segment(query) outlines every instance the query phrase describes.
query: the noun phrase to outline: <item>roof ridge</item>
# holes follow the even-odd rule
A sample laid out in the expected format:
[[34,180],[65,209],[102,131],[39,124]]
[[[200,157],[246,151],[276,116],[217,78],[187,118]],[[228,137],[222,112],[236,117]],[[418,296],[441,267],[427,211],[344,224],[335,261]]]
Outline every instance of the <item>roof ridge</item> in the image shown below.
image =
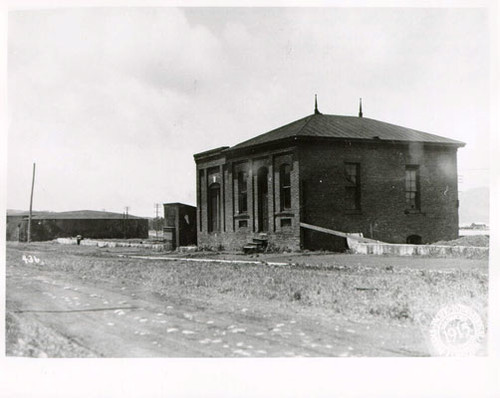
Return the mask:
[[305,117],[308,118],[307,122],[299,130],[294,136],[299,136],[299,135],[305,128],[310,122],[314,116],[318,115],[317,114],[313,114]]
[[[271,133],[275,133],[277,131],[291,126],[306,119],[310,118],[315,115],[309,115],[304,117],[303,117],[290,122],[284,125],[273,128],[273,129],[253,137],[229,147],[229,150],[232,150],[234,148],[247,143],[247,142],[255,140],[257,138],[267,135]],[[306,124],[310,121],[308,120],[304,123]],[[301,131],[303,127],[298,130]]]

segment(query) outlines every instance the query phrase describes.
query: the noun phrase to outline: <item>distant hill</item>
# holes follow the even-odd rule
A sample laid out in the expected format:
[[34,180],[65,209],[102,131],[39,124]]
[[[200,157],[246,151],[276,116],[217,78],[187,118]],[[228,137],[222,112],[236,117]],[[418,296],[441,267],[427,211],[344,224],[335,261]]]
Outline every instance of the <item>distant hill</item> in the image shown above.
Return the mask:
[[10,215],[20,215],[25,213],[25,211],[23,210],[11,209],[7,209],[7,214]]
[[489,225],[489,187],[481,187],[479,188],[470,189],[463,192],[459,195],[460,202],[459,213],[459,225],[475,223],[485,223]]
[[[125,216],[121,213],[87,210],[79,210],[77,211],[60,212],[40,211],[33,211],[32,214],[34,219],[38,219],[42,218],[47,219],[121,219]],[[20,216],[23,215],[28,216],[29,212],[25,211],[7,209],[7,215],[16,215]],[[128,216],[129,219],[134,219],[141,218],[130,214]]]
[[[28,216],[30,212],[23,210],[11,209],[7,209],[7,211],[6,212],[8,216]],[[56,212],[44,211],[32,211],[33,216],[37,215],[41,215],[43,216],[53,214],[57,214]]]
[[[485,223],[489,225],[489,187],[481,187],[479,188],[470,189],[460,193],[459,221],[460,225],[475,223]],[[38,211],[33,211],[33,215],[39,218],[102,218],[123,218],[123,214],[117,213],[88,210],[79,210],[81,211],[60,212]],[[7,209],[7,215],[28,215],[27,211],[11,209]],[[128,218],[141,218],[129,214]]]

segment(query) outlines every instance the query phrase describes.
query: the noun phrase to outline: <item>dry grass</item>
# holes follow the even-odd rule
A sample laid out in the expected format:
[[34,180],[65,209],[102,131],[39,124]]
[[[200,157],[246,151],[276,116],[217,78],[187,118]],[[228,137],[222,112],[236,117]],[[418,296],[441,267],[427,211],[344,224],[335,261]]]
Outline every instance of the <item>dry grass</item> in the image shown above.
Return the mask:
[[33,319],[26,319],[10,312],[6,312],[6,341],[5,343],[7,356],[32,357],[44,358],[51,357],[92,357],[96,355],[88,350],[82,347],[49,328],[39,323]]
[[[34,253],[44,261],[43,269],[69,272],[87,280],[100,281],[114,280],[126,284],[138,284],[160,294],[197,297],[225,297],[229,300],[234,299],[267,300],[283,305],[313,307],[332,311],[354,320],[371,318],[404,322],[424,322],[434,315],[442,306],[451,303],[461,303],[474,306],[486,320],[488,287],[488,274],[479,268],[441,271],[434,269],[419,270],[408,267],[397,267],[383,257],[378,258],[379,267],[373,267],[347,261],[350,256],[339,256],[336,262],[309,266],[305,263],[282,267],[263,265],[252,265],[130,259],[111,257],[109,253],[78,247],[68,247],[38,244]],[[26,247],[19,245],[7,248],[7,264],[22,265],[21,257]],[[373,258],[366,256],[367,262],[373,263]]]
[[489,235],[471,235],[469,236],[464,236],[454,240],[448,241],[440,241],[435,243],[436,245],[459,246],[487,247],[489,247]]

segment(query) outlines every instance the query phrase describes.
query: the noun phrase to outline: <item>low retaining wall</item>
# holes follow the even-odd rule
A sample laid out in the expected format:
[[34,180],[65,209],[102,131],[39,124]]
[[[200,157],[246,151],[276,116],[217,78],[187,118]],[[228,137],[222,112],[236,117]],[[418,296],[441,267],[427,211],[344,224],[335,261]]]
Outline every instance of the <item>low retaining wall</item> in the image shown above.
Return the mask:
[[379,243],[369,243],[361,242],[355,239],[347,238],[348,247],[353,253],[360,254],[388,255],[407,256],[421,256],[444,257],[480,258],[487,258],[489,253],[489,248],[485,247],[456,246],[434,245],[421,245],[401,244]]
[[[145,248],[157,251],[171,250],[163,244],[148,244],[128,242],[122,242],[106,241],[87,239],[83,239],[80,243],[80,245],[85,246],[95,246],[103,248],[108,247],[112,248],[117,247]],[[61,244],[67,244],[76,245],[77,243],[76,238],[57,238],[56,241]]]
[[[362,242],[357,239],[346,238],[349,249],[354,253],[359,254],[386,255],[407,256],[455,257],[468,258],[487,258],[489,253],[489,248],[485,247],[456,246],[434,245],[393,244],[378,242]],[[83,246],[95,246],[103,248],[107,247],[111,248],[120,247],[145,248],[157,251],[168,251],[172,250],[169,245],[163,244],[149,244],[126,242],[105,241],[88,239],[84,239],[79,244]],[[54,240],[61,244],[68,244],[77,245],[76,238],[58,238]],[[185,252],[191,250],[181,250]]]

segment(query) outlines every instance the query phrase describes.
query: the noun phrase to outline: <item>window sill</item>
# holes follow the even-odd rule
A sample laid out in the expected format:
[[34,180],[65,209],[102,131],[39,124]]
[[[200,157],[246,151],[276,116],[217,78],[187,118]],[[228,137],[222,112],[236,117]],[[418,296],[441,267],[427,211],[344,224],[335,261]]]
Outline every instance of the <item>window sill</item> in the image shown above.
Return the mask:
[[295,213],[291,210],[288,209],[275,213],[276,218],[277,217],[294,217],[295,215]]
[[406,209],[404,212],[404,214],[409,215],[411,214],[416,215],[425,215],[425,213],[424,213],[420,210],[410,209]]
[[250,217],[248,213],[238,213],[234,215],[234,218],[237,219],[249,219]]
[[363,210],[346,210],[345,209],[344,214],[349,215],[362,215],[365,214],[361,211]]

